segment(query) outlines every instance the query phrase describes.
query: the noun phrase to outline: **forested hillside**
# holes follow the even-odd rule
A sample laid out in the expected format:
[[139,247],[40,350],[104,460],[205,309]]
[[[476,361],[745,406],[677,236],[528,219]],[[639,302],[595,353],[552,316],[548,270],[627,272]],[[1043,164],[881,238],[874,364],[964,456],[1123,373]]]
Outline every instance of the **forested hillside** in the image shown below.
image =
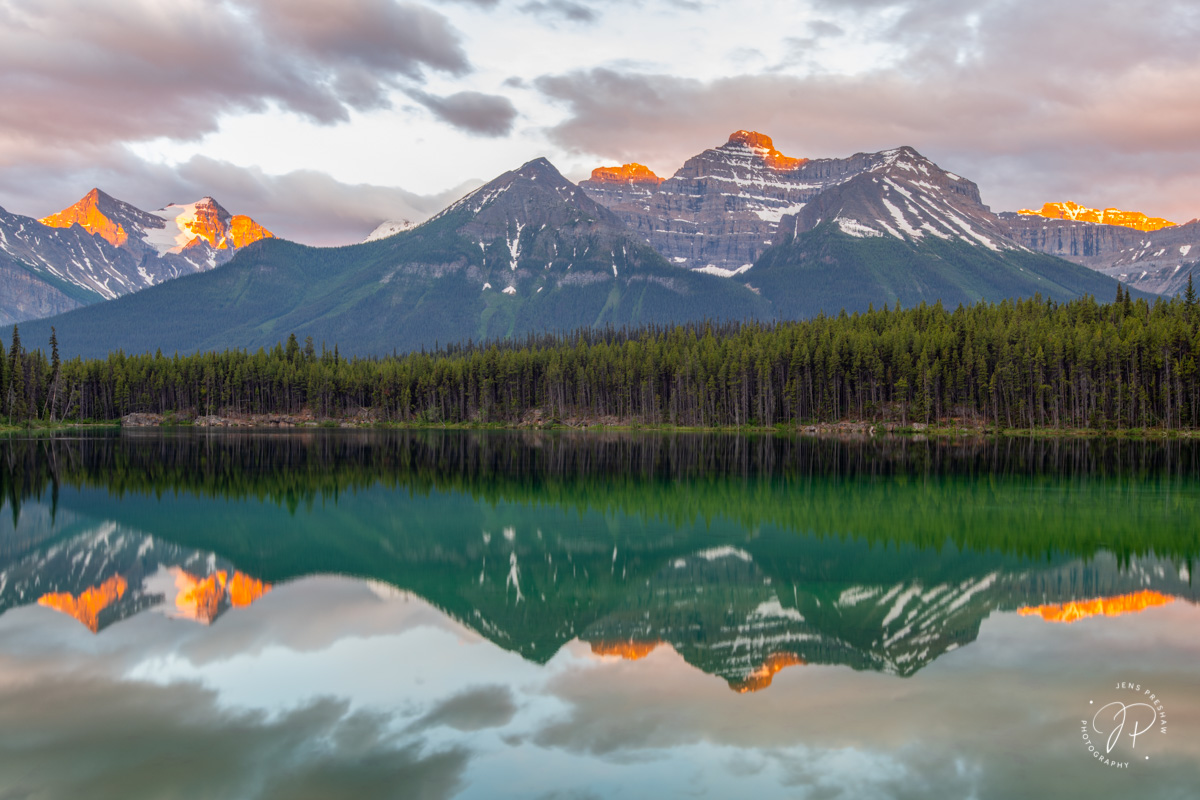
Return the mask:
[[291,338],[269,350],[214,352],[182,356],[110,354],[106,359],[58,361],[56,341],[48,359],[42,350],[26,351],[16,328],[0,373],[0,394],[9,420],[116,419],[134,411],[181,415],[312,413],[322,418],[357,415],[380,421],[442,423],[517,423],[536,409],[544,420],[597,420],[689,426],[773,426],[844,420],[930,422],[950,419],[1009,427],[1200,427],[1200,308],[1190,285],[1184,297],[1151,303],[1120,291],[1115,302],[1101,305],[1089,297],[1065,303],[1039,298],[948,309],[939,304],[904,310],[889,308],[780,324],[699,324],[619,330],[610,328],[380,358],[342,358],[336,350]]

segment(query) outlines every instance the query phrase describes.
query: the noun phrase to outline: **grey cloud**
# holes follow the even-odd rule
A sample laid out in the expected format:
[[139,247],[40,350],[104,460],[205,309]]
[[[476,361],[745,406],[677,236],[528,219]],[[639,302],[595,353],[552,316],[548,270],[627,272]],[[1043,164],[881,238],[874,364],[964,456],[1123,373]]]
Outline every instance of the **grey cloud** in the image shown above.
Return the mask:
[[807,24],[808,34],[804,36],[793,36],[785,37],[783,41],[784,46],[790,53],[790,57],[785,60],[785,64],[801,63],[809,50],[820,45],[823,39],[831,39],[845,36],[845,30],[835,23],[825,20],[814,20]]
[[598,19],[599,15],[592,8],[570,0],[533,0],[520,6],[520,11],[539,16],[549,16],[558,17],[573,22],[592,22]]
[[220,114],[279,107],[324,124],[348,120],[350,111],[386,107],[390,90],[401,82],[419,80],[428,69],[462,75],[470,66],[457,32],[441,14],[424,7],[381,0],[356,0],[335,4],[309,0],[232,0],[226,3],[176,3],[168,14],[133,3],[107,4],[101,13],[85,0],[0,0],[0,94],[0,163],[19,163],[31,153],[66,146],[77,149],[158,137],[196,139],[216,129]]
[[493,137],[502,136],[510,132],[517,115],[517,110],[509,99],[502,96],[470,91],[459,92],[445,97],[441,97],[418,91],[411,91],[410,95],[436,115],[440,119],[462,130],[479,135]]
[[277,235],[300,243],[325,246],[359,242],[384,220],[403,219],[421,222],[480,184],[474,180],[435,194],[423,195],[400,188],[366,184],[346,184],[320,172],[303,170],[277,175],[199,156],[179,165],[150,164],[128,154],[94,153],[95,162],[68,171],[36,164],[0,169],[0,205],[12,212],[40,218],[78,200],[91,186],[98,186],[114,196],[150,211],[172,202],[186,202],[211,195],[234,214],[247,214]]
[[[1073,3],[1044,5],[993,2],[904,4],[884,36],[897,47],[897,61],[860,75],[741,75],[708,82],[608,68],[542,77],[535,86],[565,107],[570,116],[548,131],[550,138],[573,153],[604,159],[637,160],[667,172],[701,149],[721,144],[730,131],[750,127],[772,135],[784,153],[815,158],[910,144],[944,166],[980,182],[985,201],[1002,210],[1052,199],[1072,199],[1098,205],[1121,205],[1183,222],[1200,214],[1193,187],[1200,178],[1200,105],[1180,100],[1200,94],[1200,55],[1193,46],[1200,29],[1200,11],[1185,3],[1104,5],[1080,14]],[[831,11],[828,21],[841,25],[846,20]]]
[[327,796],[444,798],[459,790],[470,753],[458,748],[425,753],[419,741],[400,741],[389,731],[386,716],[350,711],[346,703],[323,698],[303,707],[269,716],[261,711],[222,710],[214,692],[189,684],[158,685],[113,682],[68,675],[0,688],[0,796],[120,798],[132,797],[241,797],[262,799]]
[[808,23],[808,28],[813,35],[819,37],[834,37],[843,36],[845,33],[844,29],[836,24],[826,20],[813,20]]
[[355,64],[373,70],[400,73],[417,79],[426,67],[462,75],[469,67],[455,31],[442,16],[425,7],[409,3],[397,3],[392,0],[352,0],[332,4],[324,0],[245,0],[262,25],[277,35],[282,35],[317,58],[335,64]]
[[517,710],[511,691],[507,686],[496,685],[473,688],[440,702],[413,724],[410,729],[416,731],[438,726],[445,726],[461,731],[472,731],[505,726],[511,721]]

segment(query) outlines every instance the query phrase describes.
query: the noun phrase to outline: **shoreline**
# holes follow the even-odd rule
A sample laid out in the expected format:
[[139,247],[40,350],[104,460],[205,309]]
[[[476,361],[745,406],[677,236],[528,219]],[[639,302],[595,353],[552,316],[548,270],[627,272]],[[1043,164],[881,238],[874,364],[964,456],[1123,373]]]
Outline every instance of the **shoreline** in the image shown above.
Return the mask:
[[398,422],[377,420],[364,415],[349,417],[317,417],[307,413],[295,415],[277,414],[186,417],[172,415],[136,413],[117,420],[98,422],[35,422],[29,425],[0,425],[0,435],[9,436],[23,434],[35,435],[77,431],[157,429],[161,430],[194,429],[208,431],[226,429],[255,430],[303,430],[326,429],[387,430],[473,430],[620,433],[692,433],[774,435],[859,438],[904,437],[917,439],[932,438],[1094,438],[1141,440],[1189,439],[1200,438],[1200,429],[1128,428],[1101,429],[1040,427],[1036,428],[1003,428],[980,424],[868,422],[848,421],[824,423],[730,426],[695,426],[641,423],[613,418],[603,418],[595,421],[543,420],[540,415],[517,422],[474,422],[440,423],[420,421]]

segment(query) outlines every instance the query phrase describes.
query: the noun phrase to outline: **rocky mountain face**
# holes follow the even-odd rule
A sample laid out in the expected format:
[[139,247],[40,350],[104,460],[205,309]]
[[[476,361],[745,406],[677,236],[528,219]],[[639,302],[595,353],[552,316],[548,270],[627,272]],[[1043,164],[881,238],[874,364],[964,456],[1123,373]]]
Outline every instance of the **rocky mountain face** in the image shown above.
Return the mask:
[[672,263],[728,277],[747,271],[783,233],[792,238],[826,220],[834,220],[841,233],[854,238],[890,236],[906,242],[940,239],[998,251],[1020,247],[1008,238],[1006,228],[982,201],[976,184],[946,171],[908,147],[838,159],[789,158],[775,149],[770,138],[758,132],[736,131],[725,144],[689,159],[675,175],[662,182],[638,165],[599,169],[580,186],[593,198],[615,211],[630,228]]
[[665,266],[654,250],[632,237],[619,218],[565,178],[546,159],[537,159],[501,176],[439,213],[421,228],[452,225],[456,234],[479,247],[483,262],[480,271],[484,283],[506,292],[527,284],[532,291],[549,287],[591,283],[648,266]]
[[982,202],[978,188],[974,183],[942,169],[909,146],[873,154],[871,163],[857,174],[823,191],[797,211],[782,218],[779,225],[780,240],[809,231],[824,221],[832,221],[842,233],[855,238],[889,237],[912,244],[928,240],[956,241],[997,252],[1017,249],[1017,245],[1008,239],[1003,224]]
[[112,299],[185,275],[207,270],[229,260],[238,249],[272,234],[248,217],[232,215],[210,197],[187,205],[172,205],[151,214],[94,189],[74,205],[39,221],[0,210],[0,282],[6,290],[0,303],[0,322],[17,322],[59,313],[100,300]]
[[[690,159],[670,178],[655,184],[634,165],[617,168],[604,168],[579,185],[588,195],[615,212],[635,234],[674,264],[724,275],[735,274],[752,264],[770,243],[783,215],[795,212],[825,189],[844,181],[882,160],[879,154],[861,154],[845,159],[812,160],[787,157],[774,148],[771,138],[755,131],[735,131],[724,145],[706,151]],[[631,180],[612,180],[612,173],[630,173]],[[631,179],[642,174],[643,180]]]
[[1039,216],[1005,213],[1000,216],[1013,240],[1032,250],[1057,256],[1088,267],[1141,291],[1171,296],[1182,290],[1193,271],[1200,278],[1200,221],[1148,231],[1143,231],[1120,225],[1069,219],[1049,219]]
[[25,320],[51,316],[65,312],[100,298],[93,296],[83,301],[69,291],[68,287],[53,280],[52,276],[39,274],[25,263],[0,251],[0,325],[8,325]]
[[1027,249],[1011,237],[1004,221],[983,204],[975,183],[940,168],[909,147],[878,152],[861,171],[817,194],[795,212],[782,216],[770,247],[739,277],[771,299],[779,315],[792,318],[898,304],[905,306],[942,301],[947,306],[1038,295],[1064,301],[1088,293],[1101,297],[1116,292],[1115,281],[1083,267]]

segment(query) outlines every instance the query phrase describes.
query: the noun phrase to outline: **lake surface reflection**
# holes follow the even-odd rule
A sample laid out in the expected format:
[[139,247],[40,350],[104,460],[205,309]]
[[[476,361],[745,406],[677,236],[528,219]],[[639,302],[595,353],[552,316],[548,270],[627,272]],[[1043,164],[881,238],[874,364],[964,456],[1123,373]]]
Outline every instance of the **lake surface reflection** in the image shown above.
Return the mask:
[[[1200,446],[1187,442],[1012,440],[976,443],[679,435],[333,431],[214,434],[186,431],[0,440],[0,797],[359,797],[1193,797],[1200,780],[1200,594],[1191,577],[1200,542]],[[1128,707],[1125,727],[1106,743],[1120,722],[1110,702]]]

